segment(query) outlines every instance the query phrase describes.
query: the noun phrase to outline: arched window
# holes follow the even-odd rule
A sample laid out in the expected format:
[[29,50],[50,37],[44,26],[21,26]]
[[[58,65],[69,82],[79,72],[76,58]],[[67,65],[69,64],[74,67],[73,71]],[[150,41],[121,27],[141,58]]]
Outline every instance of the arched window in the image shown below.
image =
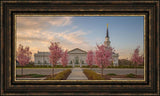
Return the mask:
[[79,64],[79,57],[77,55],[75,58],[75,64]]

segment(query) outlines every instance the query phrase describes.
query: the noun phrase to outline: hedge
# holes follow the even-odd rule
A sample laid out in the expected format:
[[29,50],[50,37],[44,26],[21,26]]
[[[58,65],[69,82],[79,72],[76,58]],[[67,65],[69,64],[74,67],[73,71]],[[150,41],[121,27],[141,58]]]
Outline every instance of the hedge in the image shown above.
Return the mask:
[[106,80],[102,77],[100,76],[102,75],[95,73],[97,72],[91,71],[93,70],[83,69],[83,73],[86,75],[89,80]]

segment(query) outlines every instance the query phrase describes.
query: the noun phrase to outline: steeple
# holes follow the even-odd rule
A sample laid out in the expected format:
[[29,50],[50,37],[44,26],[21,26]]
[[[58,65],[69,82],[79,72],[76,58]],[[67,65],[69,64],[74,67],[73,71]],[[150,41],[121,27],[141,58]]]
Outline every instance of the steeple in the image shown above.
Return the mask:
[[110,43],[111,43],[109,39],[108,27],[108,23],[107,26],[107,30],[105,39],[104,44],[106,47],[110,47]]
[[107,28],[106,37],[109,38],[108,29],[108,25],[107,23]]

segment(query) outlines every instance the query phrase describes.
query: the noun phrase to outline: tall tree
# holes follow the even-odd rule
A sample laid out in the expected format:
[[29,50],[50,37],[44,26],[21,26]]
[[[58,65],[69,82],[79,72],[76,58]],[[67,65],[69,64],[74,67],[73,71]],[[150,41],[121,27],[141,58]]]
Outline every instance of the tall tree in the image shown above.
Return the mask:
[[103,72],[104,68],[105,68],[111,64],[112,60],[112,48],[111,47],[107,47],[107,48],[103,45],[99,45],[101,46],[97,45],[97,49],[95,53],[95,62],[101,69],[101,74],[103,77]]
[[137,68],[138,64],[142,64],[144,61],[143,55],[141,55],[139,54],[139,50],[140,46],[138,46],[134,51],[134,53],[132,55],[131,60],[136,66],[135,65],[136,69],[136,76],[137,74]]
[[17,60],[21,66],[21,75],[23,75],[23,67],[27,64],[29,64],[29,62],[31,59],[32,52],[29,50],[29,47],[25,47],[24,49],[23,45],[20,44],[17,51]]
[[63,54],[61,58],[61,62],[64,68],[68,63],[68,53],[67,55],[68,51],[66,49],[64,53],[63,51]]
[[51,65],[52,63],[52,74],[54,77],[54,68],[57,64],[57,63],[60,59],[62,55],[62,50],[58,43],[59,42],[50,42],[51,44],[49,48],[50,52],[49,58],[50,60]]
[[94,62],[94,54],[92,50],[90,50],[87,52],[87,56],[86,61],[87,63],[90,67],[91,69]]

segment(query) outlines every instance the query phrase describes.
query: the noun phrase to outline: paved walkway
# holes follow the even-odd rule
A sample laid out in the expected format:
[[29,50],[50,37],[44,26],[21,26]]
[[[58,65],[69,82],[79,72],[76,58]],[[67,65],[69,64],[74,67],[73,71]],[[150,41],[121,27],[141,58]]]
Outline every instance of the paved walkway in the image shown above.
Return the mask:
[[73,68],[71,73],[68,77],[67,80],[88,80],[88,79],[83,72],[81,68]]

